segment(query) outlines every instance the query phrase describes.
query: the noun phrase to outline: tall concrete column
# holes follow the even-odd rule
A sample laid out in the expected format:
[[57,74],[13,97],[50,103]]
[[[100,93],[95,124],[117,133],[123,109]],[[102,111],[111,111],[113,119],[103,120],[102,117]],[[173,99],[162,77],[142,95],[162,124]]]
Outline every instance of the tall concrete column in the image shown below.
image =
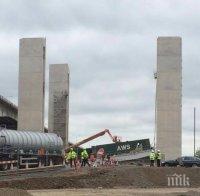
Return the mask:
[[156,96],[156,148],[160,150],[165,154],[165,159],[175,159],[181,155],[182,143],[182,42],[180,37],[159,37],[157,41],[157,73]]
[[19,84],[18,88],[19,92],[18,99],[18,130],[44,131],[44,106],[45,84],[45,64],[46,38],[24,38],[20,39],[19,58]]
[[48,128],[50,132],[54,132],[61,136],[66,146],[67,144],[68,146],[68,134],[69,114],[69,68],[67,64],[51,64],[49,68],[49,111]]

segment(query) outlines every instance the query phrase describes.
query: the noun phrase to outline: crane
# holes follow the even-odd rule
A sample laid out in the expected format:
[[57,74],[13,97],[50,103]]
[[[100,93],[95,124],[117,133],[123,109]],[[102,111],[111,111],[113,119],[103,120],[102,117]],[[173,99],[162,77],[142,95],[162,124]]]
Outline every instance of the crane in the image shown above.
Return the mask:
[[111,140],[115,143],[120,142],[120,138],[117,136],[113,136],[109,130],[110,129],[106,129],[102,131],[83,140],[79,141],[78,143],[74,144],[64,150],[68,151],[70,148],[79,147],[81,145],[86,143],[90,141],[106,134],[106,133],[110,136]]

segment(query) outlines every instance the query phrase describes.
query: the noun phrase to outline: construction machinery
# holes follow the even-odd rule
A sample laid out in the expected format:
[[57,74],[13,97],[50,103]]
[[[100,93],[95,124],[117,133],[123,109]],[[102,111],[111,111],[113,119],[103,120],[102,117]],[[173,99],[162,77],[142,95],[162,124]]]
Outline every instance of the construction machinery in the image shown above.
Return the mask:
[[106,134],[107,133],[110,137],[113,142],[118,143],[116,142],[121,142],[121,141],[120,137],[116,136],[113,136],[109,130],[107,129],[106,129],[102,131],[83,140],[79,141],[80,142],[76,143],[65,149],[65,151],[67,151],[71,148],[79,147],[79,146],[88,142],[97,138]]
[[18,169],[23,168],[36,167],[43,166],[58,165],[63,164],[63,143],[62,138],[53,133],[47,133],[30,131],[26,131],[2,129],[0,132],[0,170],[8,170],[14,168],[12,167],[17,167]]

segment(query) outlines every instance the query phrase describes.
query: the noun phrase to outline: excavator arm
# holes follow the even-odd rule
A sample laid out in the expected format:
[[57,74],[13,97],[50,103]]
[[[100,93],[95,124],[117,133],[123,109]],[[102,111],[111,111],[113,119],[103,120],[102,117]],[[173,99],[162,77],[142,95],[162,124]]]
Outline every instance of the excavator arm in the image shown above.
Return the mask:
[[105,135],[105,133],[109,133],[108,134],[112,140],[112,141],[116,143],[116,142],[120,142],[120,141],[119,137],[115,136],[112,136],[112,135],[108,129],[104,129],[106,130],[100,132],[85,139],[80,141],[80,142],[77,143],[72,145],[68,148],[66,150],[67,152],[70,148],[79,147],[81,145],[86,143],[99,137]]

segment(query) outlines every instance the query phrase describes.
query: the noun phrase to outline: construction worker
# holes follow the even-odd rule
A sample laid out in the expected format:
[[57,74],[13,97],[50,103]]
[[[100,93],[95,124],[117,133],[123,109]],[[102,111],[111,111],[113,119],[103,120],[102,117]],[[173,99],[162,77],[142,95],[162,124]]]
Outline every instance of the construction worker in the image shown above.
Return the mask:
[[84,150],[81,152],[81,157],[82,161],[81,166],[82,168],[84,166],[85,168],[86,163],[90,168],[90,165],[88,161],[88,158],[89,156],[86,149],[82,149]]
[[73,163],[76,169],[76,161],[77,155],[75,151],[74,152],[73,148],[70,148],[70,150],[67,156],[67,160],[68,159],[70,163],[70,166],[72,169],[73,165]]
[[157,163],[157,167],[160,167],[161,163],[162,155],[160,151],[161,150],[157,150],[156,157]]
[[154,150],[152,150],[149,156],[150,160],[150,166],[153,167],[154,167],[155,155],[155,154]]

